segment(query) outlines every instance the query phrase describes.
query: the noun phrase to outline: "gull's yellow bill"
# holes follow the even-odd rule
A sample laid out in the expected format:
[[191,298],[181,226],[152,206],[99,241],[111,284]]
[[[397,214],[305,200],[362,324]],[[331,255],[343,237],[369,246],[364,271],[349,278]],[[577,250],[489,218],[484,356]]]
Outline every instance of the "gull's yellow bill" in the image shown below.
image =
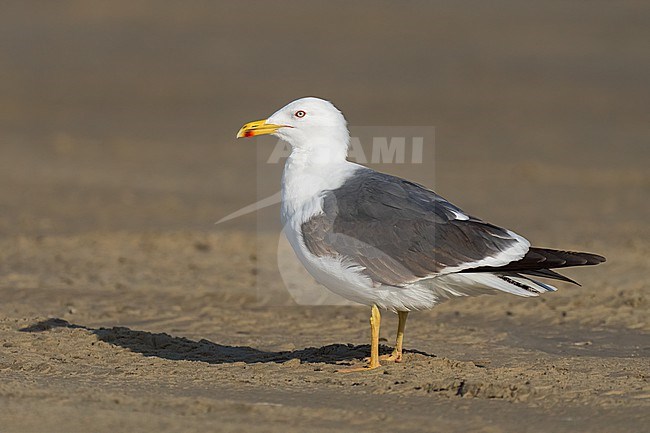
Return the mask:
[[267,123],[267,119],[246,123],[238,132],[235,138],[250,137],[261,135],[272,134],[284,125],[279,125]]

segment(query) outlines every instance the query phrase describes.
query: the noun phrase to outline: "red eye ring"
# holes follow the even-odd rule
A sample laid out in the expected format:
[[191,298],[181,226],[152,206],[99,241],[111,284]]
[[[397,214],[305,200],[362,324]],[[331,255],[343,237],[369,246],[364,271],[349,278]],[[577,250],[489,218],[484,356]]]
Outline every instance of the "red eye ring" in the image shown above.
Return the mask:
[[302,110],[299,110],[295,112],[295,116],[298,118],[303,118],[306,114],[306,112]]

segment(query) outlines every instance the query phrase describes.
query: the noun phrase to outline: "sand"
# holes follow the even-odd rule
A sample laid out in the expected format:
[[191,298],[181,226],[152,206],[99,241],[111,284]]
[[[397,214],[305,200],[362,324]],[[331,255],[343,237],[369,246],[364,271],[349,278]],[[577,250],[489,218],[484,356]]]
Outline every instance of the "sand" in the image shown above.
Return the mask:
[[[648,106],[650,63],[646,52],[648,7],[642,4],[537,6],[505,1],[490,9],[475,2],[444,6],[349,6],[346,17],[318,5],[267,11],[272,20],[248,13],[263,3],[211,5],[188,9],[164,3],[91,7],[85,2],[71,2],[58,9],[13,5],[0,18],[12,61],[2,66],[0,200],[0,432],[231,431],[330,432],[334,431],[641,432],[650,424],[650,333],[648,279],[650,196]],[[260,118],[294,97],[310,94],[331,97],[355,125],[435,125],[436,149],[426,149],[423,164],[384,164],[377,168],[427,184],[468,211],[525,235],[537,245],[598,252],[609,259],[603,266],[566,271],[583,286],[558,283],[559,291],[532,300],[505,295],[452,300],[428,311],[411,314],[406,329],[405,362],[358,374],[337,374],[340,367],[361,364],[369,349],[368,308],[348,305],[295,305],[278,271],[279,240],[277,206],[216,226],[218,219],[277,190],[281,165],[265,165],[274,142],[235,142],[234,135],[243,122]],[[325,27],[308,25],[298,17],[315,15],[340,22],[341,35],[322,43]],[[390,352],[397,320],[392,313],[383,314],[382,352]],[[296,273],[290,283],[314,287],[310,277]]]

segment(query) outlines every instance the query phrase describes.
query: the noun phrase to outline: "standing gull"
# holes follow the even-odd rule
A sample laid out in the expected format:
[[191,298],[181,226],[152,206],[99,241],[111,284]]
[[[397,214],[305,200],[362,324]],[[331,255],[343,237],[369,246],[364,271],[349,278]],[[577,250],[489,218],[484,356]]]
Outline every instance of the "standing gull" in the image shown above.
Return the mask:
[[283,172],[281,216],[287,237],[300,261],[315,279],[333,292],[355,302],[371,306],[371,354],[368,365],[360,369],[373,369],[380,366],[379,347],[380,307],[398,313],[398,330],[394,352],[384,359],[401,362],[405,322],[410,311],[428,309],[449,298],[500,292],[529,297],[557,289],[536,279],[542,277],[576,283],[551,269],[602,263],[606,258],[593,254],[532,247],[524,237],[470,215],[432,191],[418,184],[346,161],[350,138],[345,117],[332,103],[321,99],[309,97],[290,102],[267,119],[244,124],[236,138],[272,134],[289,143],[292,148]]

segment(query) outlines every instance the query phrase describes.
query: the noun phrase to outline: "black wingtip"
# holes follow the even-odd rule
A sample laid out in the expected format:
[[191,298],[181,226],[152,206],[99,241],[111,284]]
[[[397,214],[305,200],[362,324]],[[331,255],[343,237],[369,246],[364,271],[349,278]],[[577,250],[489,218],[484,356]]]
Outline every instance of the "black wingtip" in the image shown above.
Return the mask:
[[578,286],[582,286],[578,282],[564,275],[550,269],[541,269],[542,270],[519,271],[523,274],[552,279],[559,280],[574,284]]
[[[486,266],[464,270],[460,272],[504,272],[511,271],[536,275],[546,272],[546,277],[558,279],[564,279],[557,276],[561,274],[551,276],[545,270],[578,266],[583,266],[596,265],[606,261],[605,257],[596,254],[535,247],[531,247],[522,259],[497,267],[492,267]],[[574,280],[569,282],[577,284]]]
[[545,261],[542,263],[547,263],[549,268],[597,265],[606,261],[606,258],[600,255],[584,252],[571,251],[532,247],[530,251],[538,254],[544,257]]
[[585,265],[596,265],[601,263],[606,262],[606,258],[603,256],[591,253],[576,253],[587,260],[587,264],[586,262]]

